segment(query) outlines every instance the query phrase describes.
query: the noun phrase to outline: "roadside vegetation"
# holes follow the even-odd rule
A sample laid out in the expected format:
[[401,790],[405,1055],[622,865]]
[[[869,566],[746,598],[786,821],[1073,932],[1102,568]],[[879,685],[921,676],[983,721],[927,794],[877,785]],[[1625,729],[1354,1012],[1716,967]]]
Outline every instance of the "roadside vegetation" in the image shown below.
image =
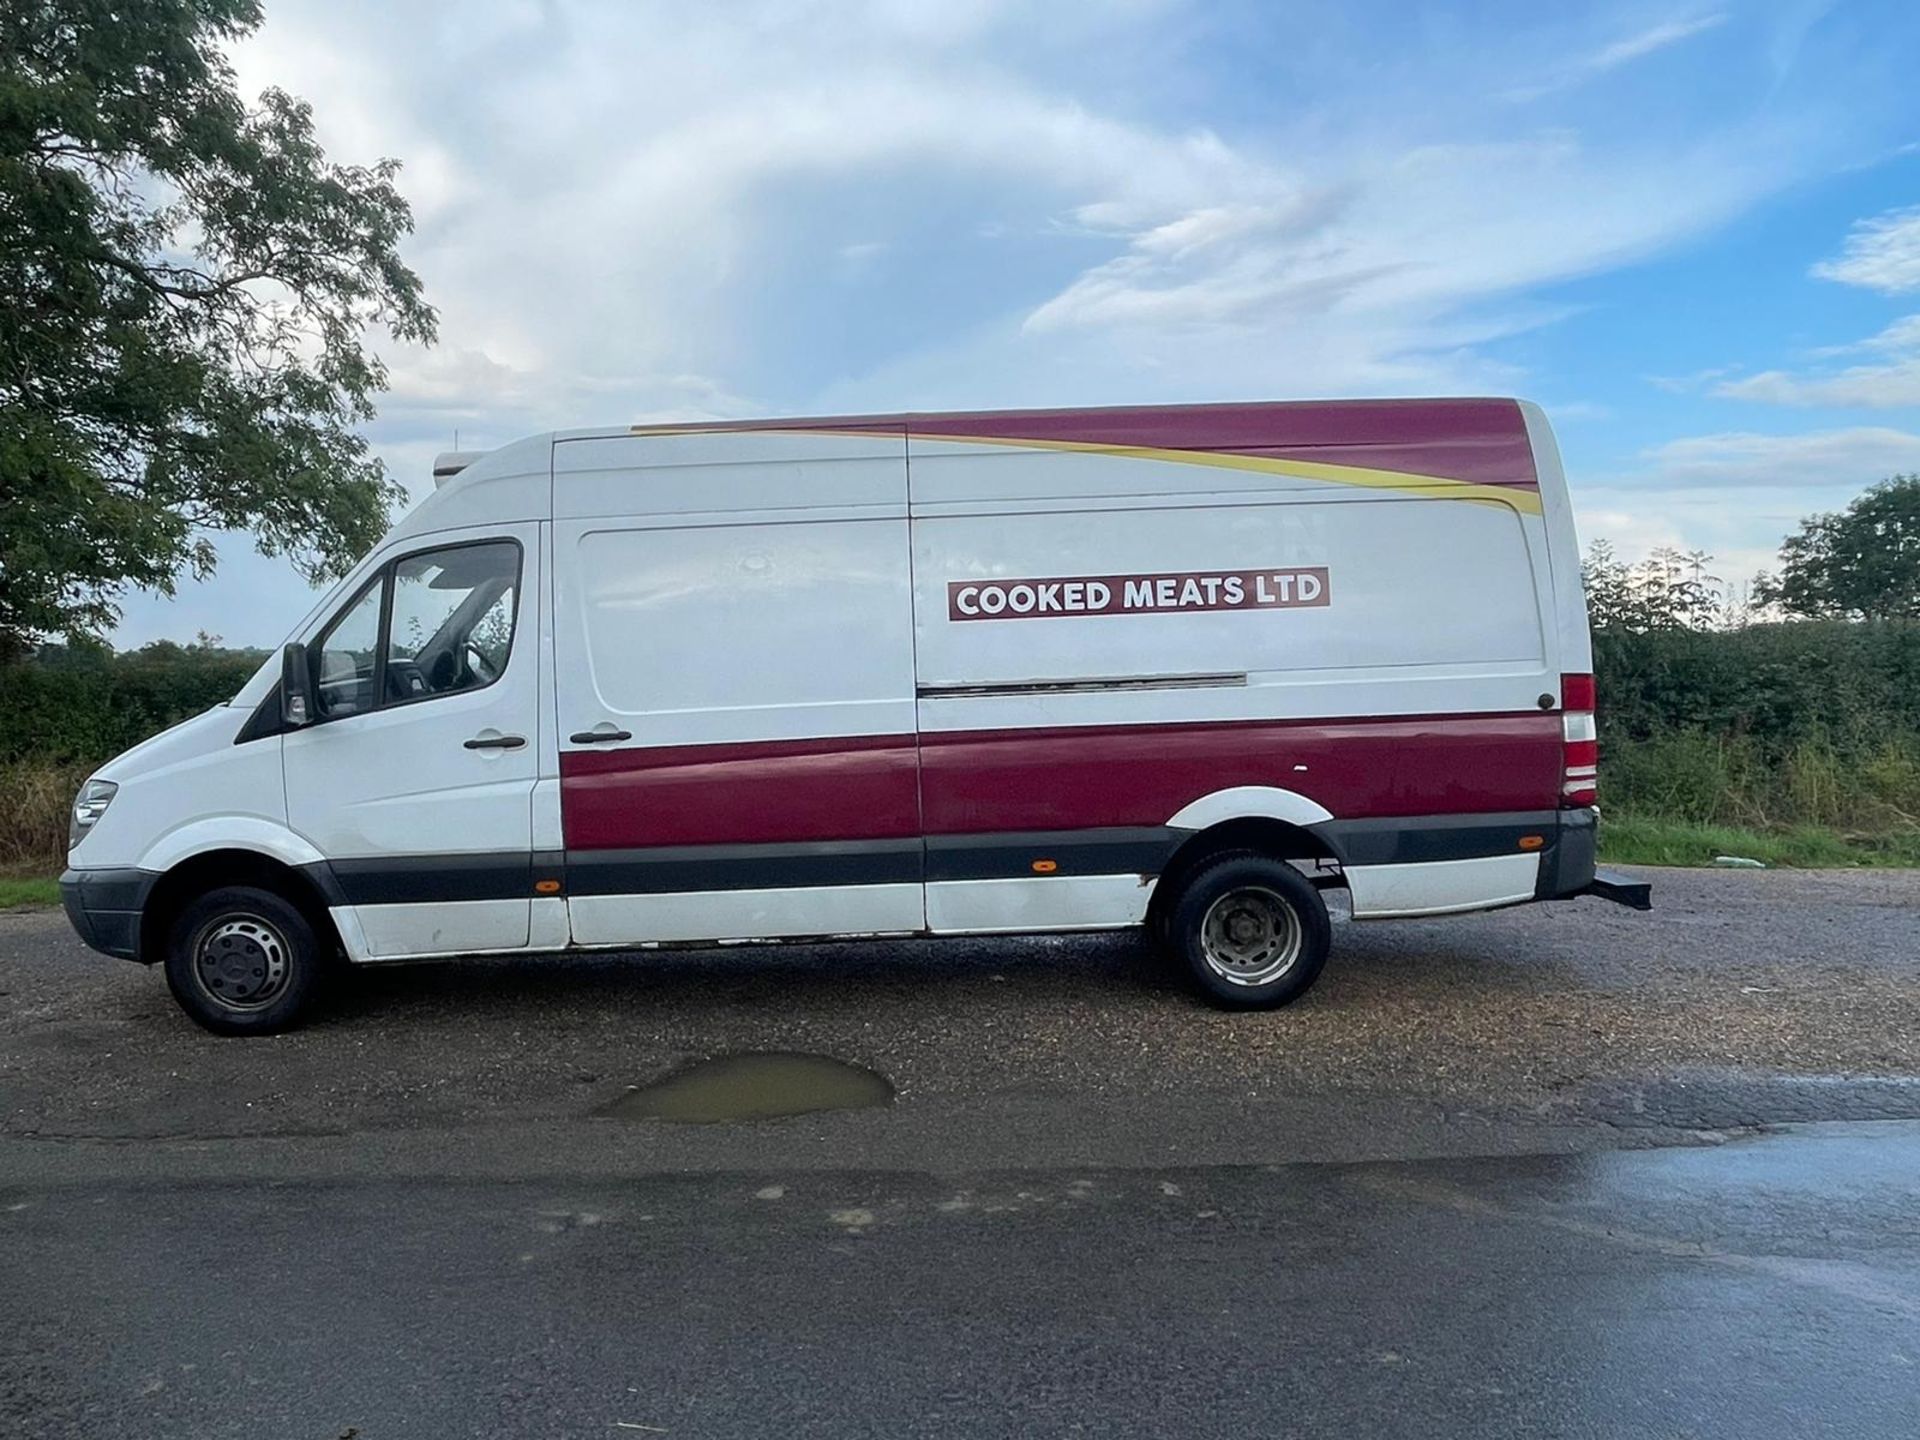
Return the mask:
[[38,894],[21,877],[50,876],[63,867],[70,805],[80,784],[98,764],[180,720],[230,699],[262,661],[265,652],[225,649],[205,635],[190,646],[161,642],[120,654],[100,644],[46,645],[29,657],[0,664],[0,850],[0,907],[28,902],[6,896]]
[[1721,857],[1742,857],[1771,867],[1816,868],[1875,867],[1920,867],[1920,831],[1875,836],[1843,833],[1811,826],[1785,826],[1769,830],[1605,814],[1601,826],[1601,856],[1606,863],[1675,866],[1709,866]]
[[50,907],[60,904],[56,879],[45,876],[0,876],[0,911],[22,908]]
[[1920,477],[1898,476],[1869,490],[1839,514],[1810,517],[1782,546],[1780,572],[1759,577],[1749,595],[1730,591],[1709,572],[1711,556],[1664,550],[1628,566],[1601,543],[1590,550],[1583,570],[1593,623],[1599,709],[1603,856],[1615,862],[1701,864],[1725,854],[1790,865],[1920,864]]

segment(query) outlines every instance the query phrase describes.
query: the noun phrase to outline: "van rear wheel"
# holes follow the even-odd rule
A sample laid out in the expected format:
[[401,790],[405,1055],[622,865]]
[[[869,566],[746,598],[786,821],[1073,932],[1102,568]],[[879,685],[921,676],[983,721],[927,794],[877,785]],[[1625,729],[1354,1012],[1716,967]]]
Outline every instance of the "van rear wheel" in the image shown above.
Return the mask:
[[1332,933],[1324,903],[1316,889],[1291,865],[1262,856],[1243,853],[1221,856],[1194,873],[1166,915],[1166,946],[1185,960],[1199,988],[1215,1005],[1236,1009],[1267,1009],[1289,1004],[1311,987],[1325,965]]
[[224,1035],[252,1035],[273,1033],[291,1027],[308,1007],[319,982],[323,955],[312,925],[296,906],[272,891],[250,886],[228,886],[209,891],[184,907],[171,928],[164,962],[169,988],[185,1012],[205,1029]]

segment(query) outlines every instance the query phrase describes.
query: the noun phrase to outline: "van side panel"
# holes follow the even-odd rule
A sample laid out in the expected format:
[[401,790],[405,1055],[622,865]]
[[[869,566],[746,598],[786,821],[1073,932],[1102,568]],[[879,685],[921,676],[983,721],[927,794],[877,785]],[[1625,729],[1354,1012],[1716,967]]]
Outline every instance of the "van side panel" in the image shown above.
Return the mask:
[[1358,915],[1430,913],[1527,899],[1555,861],[1563,745],[1558,676],[1588,654],[1560,561],[1573,550],[1562,479],[1534,464],[1543,423],[1511,401],[1415,401],[898,417],[721,425],[558,440],[553,451],[560,800],[573,939],[592,944],[867,931],[1089,928],[1138,922],[1158,871],[1190,831],[1173,823],[1230,794],[1278,796],[1344,864]]
[[557,710],[561,808],[573,939],[582,945],[920,930],[924,925],[904,440],[894,433],[655,435],[558,443],[555,462]]
[[[1183,837],[1169,820],[1207,796],[1242,787],[1285,793],[1334,817],[1315,832],[1347,865],[1357,916],[1465,908],[1532,898],[1542,836],[1556,835],[1563,739],[1558,703],[1564,626],[1526,420],[1513,402],[1438,402],[1422,407],[1277,406],[1205,435],[1185,412],[1049,417],[982,417],[963,425],[928,416],[910,432],[922,802],[929,843],[929,914],[935,921],[973,915],[986,867],[956,868],[950,855],[999,856],[1007,878],[1048,847],[1080,836],[1079,888],[1097,881],[1102,835],[1114,877],[1158,870],[1134,838],[1162,829],[1168,849]],[[1058,925],[1084,924],[1087,897],[1026,878],[1021,910],[1028,921],[1056,899]],[[1500,863],[1452,868],[1491,849]]]

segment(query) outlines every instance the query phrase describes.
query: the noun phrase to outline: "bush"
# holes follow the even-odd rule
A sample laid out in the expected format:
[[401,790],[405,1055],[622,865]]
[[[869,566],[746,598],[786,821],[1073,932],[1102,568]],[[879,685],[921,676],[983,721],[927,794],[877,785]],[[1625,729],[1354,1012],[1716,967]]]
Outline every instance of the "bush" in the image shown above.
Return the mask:
[[1920,624],[1804,622],[1757,626],[1735,631],[1600,631],[1594,637],[1599,709],[1603,805],[1610,814],[1767,829],[1811,825],[1864,835],[1886,835],[1920,828]]
[[1686,729],[1724,737],[1750,737],[1777,754],[1803,742],[1823,742],[1850,754],[1890,740],[1920,736],[1920,624],[1900,622],[1853,623],[1834,621],[1760,625],[1733,631],[1670,629],[1650,632],[1600,631],[1593,637],[1603,739],[1639,741]]
[[1671,732],[1640,741],[1602,742],[1601,800],[1606,813],[1750,827],[1815,826],[1864,834],[1884,833],[1920,825],[1920,736],[1891,739],[1868,751],[1848,754],[1821,740],[1811,740],[1779,750],[1748,736],[1719,736],[1696,730]]
[[71,803],[91,767],[22,762],[0,765],[0,815],[8,816],[8,823],[0,826],[0,869],[20,869],[51,873],[64,867]]
[[60,766],[97,764],[185,718],[231,699],[262,661],[265,652],[160,642],[120,655],[104,649],[48,648],[28,661],[0,667],[0,764],[34,761]]

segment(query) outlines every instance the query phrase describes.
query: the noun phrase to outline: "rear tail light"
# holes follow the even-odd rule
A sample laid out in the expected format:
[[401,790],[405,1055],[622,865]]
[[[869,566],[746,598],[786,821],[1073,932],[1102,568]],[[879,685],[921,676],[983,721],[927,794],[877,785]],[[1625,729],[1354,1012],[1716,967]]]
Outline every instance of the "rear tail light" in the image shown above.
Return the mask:
[[1592,674],[1566,674],[1561,677],[1561,697],[1563,716],[1563,772],[1560,804],[1565,808],[1584,808],[1597,804],[1597,768],[1598,750],[1595,714],[1596,692]]

